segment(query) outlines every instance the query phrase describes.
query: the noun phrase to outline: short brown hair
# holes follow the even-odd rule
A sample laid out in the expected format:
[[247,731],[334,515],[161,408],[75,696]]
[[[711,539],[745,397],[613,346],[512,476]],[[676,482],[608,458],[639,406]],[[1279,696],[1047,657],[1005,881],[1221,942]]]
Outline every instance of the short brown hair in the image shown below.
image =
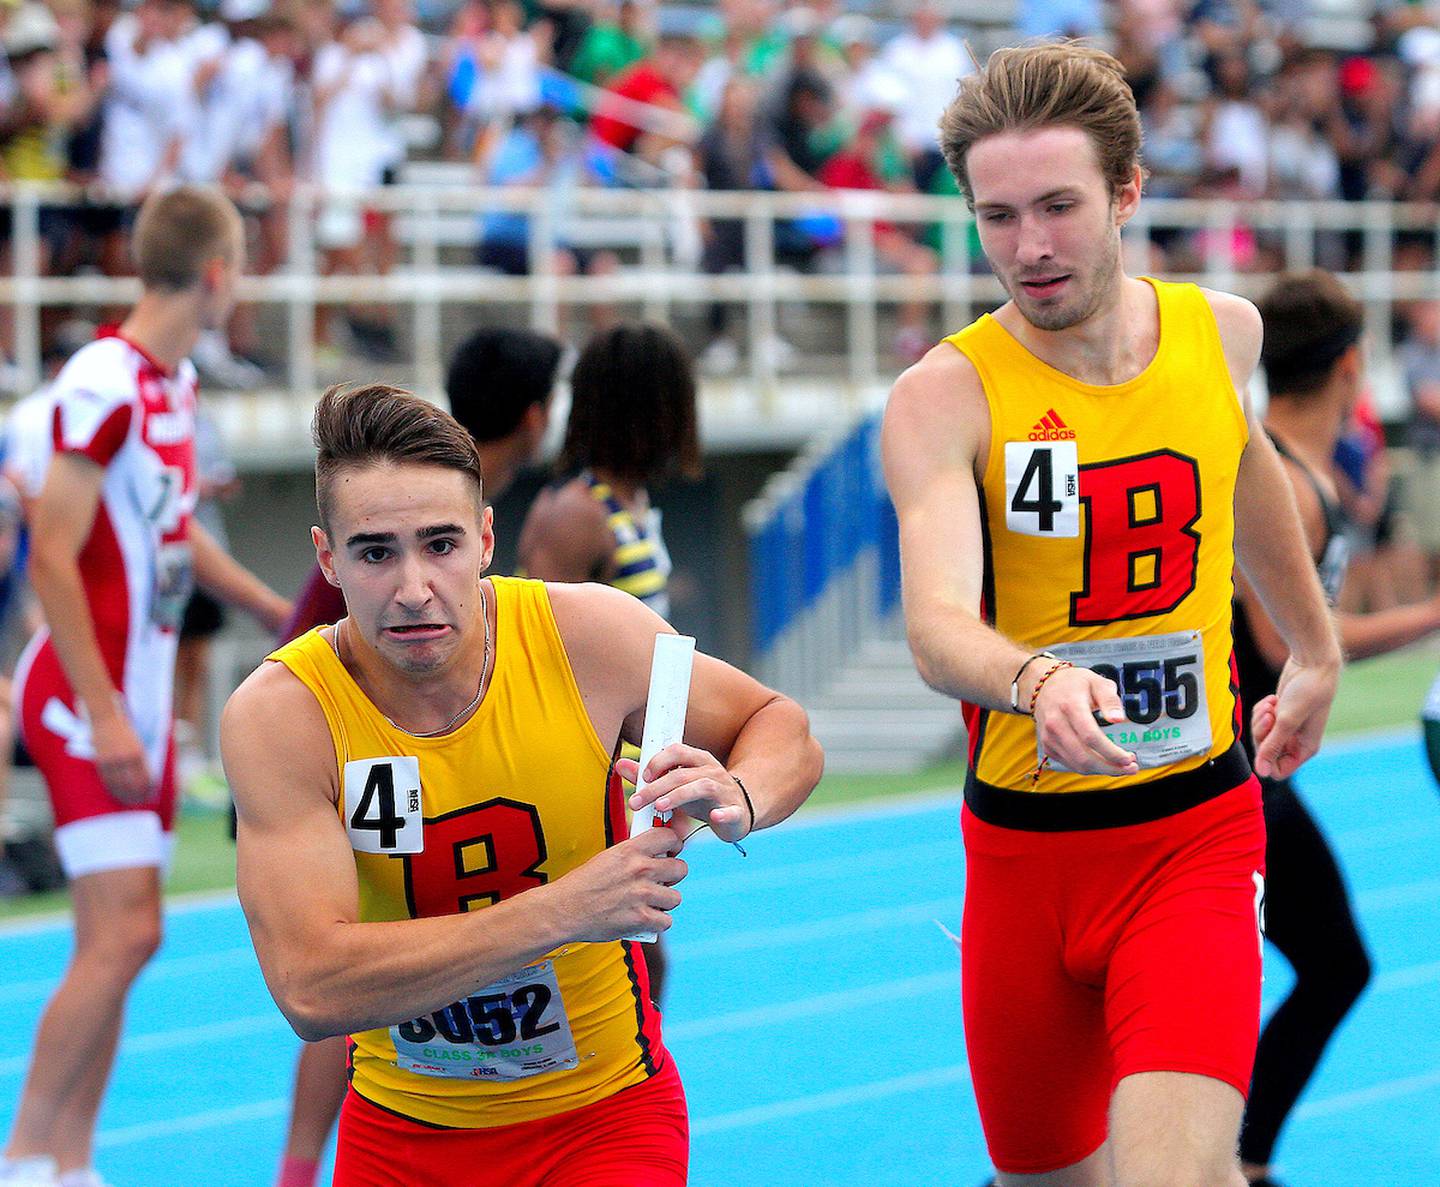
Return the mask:
[[966,164],[967,153],[979,139],[1004,132],[1026,131],[1053,126],[1074,126],[1089,135],[1112,196],[1131,180],[1140,161],[1141,124],[1133,93],[1125,80],[1123,64],[1107,52],[1072,40],[1000,49],[992,53],[984,68],[961,79],[959,92],[940,119],[940,148],[967,201],[973,206],[974,198]]
[[201,280],[205,266],[214,258],[241,251],[243,247],[243,221],[233,203],[219,189],[206,186],[185,186],[151,195],[141,207],[130,244],[140,280],[146,289],[181,291],[194,287]]
[[1320,391],[1326,384],[1338,359],[1361,338],[1365,323],[1364,307],[1331,272],[1317,269],[1302,273],[1281,275],[1259,302],[1264,334],[1261,356],[1271,396],[1308,396]]
[[479,451],[469,434],[449,413],[403,389],[381,383],[359,387],[333,386],[324,393],[316,407],[312,423],[312,438],[318,453],[316,464],[316,502],[322,525],[328,533],[332,486],[337,473],[344,468],[406,463],[435,466],[460,471],[474,480],[477,505],[483,500],[483,481]]

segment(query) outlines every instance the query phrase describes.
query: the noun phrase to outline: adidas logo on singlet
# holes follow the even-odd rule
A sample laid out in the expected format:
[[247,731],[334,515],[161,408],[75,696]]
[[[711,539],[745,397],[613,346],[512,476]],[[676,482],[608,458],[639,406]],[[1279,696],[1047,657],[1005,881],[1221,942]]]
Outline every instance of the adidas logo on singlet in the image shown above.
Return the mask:
[[1069,428],[1057,412],[1052,407],[1032,428],[1027,438],[1032,441],[1046,441],[1073,440],[1077,437],[1075,431]]

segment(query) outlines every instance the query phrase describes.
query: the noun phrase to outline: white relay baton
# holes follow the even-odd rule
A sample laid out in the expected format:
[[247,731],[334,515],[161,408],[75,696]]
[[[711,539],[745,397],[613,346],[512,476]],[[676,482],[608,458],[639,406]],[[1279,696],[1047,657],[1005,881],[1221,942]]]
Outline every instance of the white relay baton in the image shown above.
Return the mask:
[[[636,784],[637,792],[645,786],[645,770],[653,758],[666,747],[682,740],[687,710],[696,640],[692,637],[659,633],[655,640],[649,689]],[[634,811],[630,835],[637,835],[644,829],[653,827],[657,814],[652,803]],[[625,937],[629,940],[650,943],[657,939],[656,933],[642,933]],[[670,819],[671,812],[658,813],[662,824]]]

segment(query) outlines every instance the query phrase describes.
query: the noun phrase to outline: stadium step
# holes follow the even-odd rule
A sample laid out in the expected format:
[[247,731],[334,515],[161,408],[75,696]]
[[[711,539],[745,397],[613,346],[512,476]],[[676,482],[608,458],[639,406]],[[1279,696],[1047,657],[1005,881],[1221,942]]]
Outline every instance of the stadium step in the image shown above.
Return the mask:
[[964,733],[959,704],[925,686],[916,672],[904,639],[877,638],[869,640],[850,663],[843,667],[820,694],[805,699],[813,731],[826,750],[826,770],[833,773],[913,772],[960,751]]

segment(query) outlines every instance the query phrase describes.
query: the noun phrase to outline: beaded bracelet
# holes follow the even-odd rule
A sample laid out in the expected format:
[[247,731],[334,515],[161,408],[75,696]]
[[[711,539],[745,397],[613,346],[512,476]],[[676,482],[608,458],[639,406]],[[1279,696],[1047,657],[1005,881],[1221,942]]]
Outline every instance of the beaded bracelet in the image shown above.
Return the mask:
[[1057,660],[1040,677],[1032,692],[1029,702],[1028,712],[1033,718],[1039,693],[1049,679],[1060,670],[1076,666],[1072,662],[1065,660]]

